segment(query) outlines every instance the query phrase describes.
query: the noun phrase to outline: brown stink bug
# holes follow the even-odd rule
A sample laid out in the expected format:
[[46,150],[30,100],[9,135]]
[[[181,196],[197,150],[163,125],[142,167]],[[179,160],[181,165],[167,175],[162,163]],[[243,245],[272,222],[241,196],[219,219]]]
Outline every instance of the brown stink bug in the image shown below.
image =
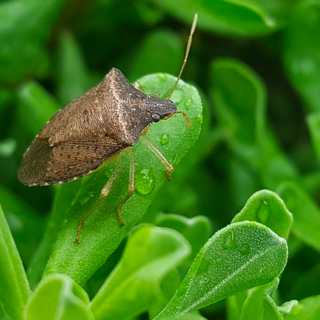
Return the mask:
[[[144,137],[145,132],[151,124],[170,117],[178,113],[183,114],[189,126],[191,122],[184,112],[178,111],[176,106],[170,99],[180,79],[187,60],[198,17],[196,13],[193,22],[183,63],[177,79],[170,93],[166,99],[162,99],[153,94],[148,96],[132,85],[118,69],[113,68],[100,83],[78,98],[72,101],[56,113],[35,138],[24,155],[19,171],[19,181],[28,186],[46,186],[71,181],[86,175],[100,167],[104,163],[125,150],[130,154],[129,189],[126,196],[117,206],[117,211],[120,223],[124,225],[121,213],[121,208],[134,192],[135,188],[135,168],[132,148],[141,137],[152,152],[158,157],[167,170],[167,179],[170,180],[174,169],[171,163],[163,156],[159,150]],[[118,175],[120,168],[120,161],[118,160],[117,168],[101,192],[100,200],[104,198],[109,192]],[[80,232],[85,220],[93,210],[93,209],[79,222],[76,241],[79,242]]]

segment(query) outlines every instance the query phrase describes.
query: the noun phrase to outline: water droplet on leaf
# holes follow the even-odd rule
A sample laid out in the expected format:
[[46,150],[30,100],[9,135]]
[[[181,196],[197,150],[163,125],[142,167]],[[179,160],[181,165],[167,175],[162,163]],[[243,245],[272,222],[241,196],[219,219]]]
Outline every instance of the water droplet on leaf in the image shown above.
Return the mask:
[[198,124],[202,124],[203,118],[203,117],[201,114],[197,116],[196,117],[195,119]]
[[145,169],[143,170],[142,170],[136,174],[136,190],[139,194],[143,195],[147,195],[151,193],[153,190],[155,185],[155,181],[153,171],[152,169]]
[[192,101],[193,103],[192,99],[188,98],[185,103],[186,110],[189,110],[191,105],[192,105]]
[[159,73],[158,76],[159,80],[163,81],[167,81],[168,78],[167,77],[165,74]]
[[162,134],[160,140],[161,145],[165,145],[168,144],[169,140],[169,135],[167,134]]
[[114,171],[114,169],[112,168],[110,168],[106,170],[105,174],[107,178],[110,178],[112,175]]
[[235,249],[236,247],[236,242],[234,237],[234,233],[232,232],[231,232],[227,234],[224,240],[224,243],[222,245],[223,249]]
[[269,214],[268,202],[267,201],[263,201],[260,205],[258,209],[257,210],[256,215],[257,221],[264,224],[268,220]]
[[250,251],[250,247],[248,243],[244,243],[242,244],[237,246],[238,251],[242,254],[244,255],[248,255],[249,254],[251,250]]

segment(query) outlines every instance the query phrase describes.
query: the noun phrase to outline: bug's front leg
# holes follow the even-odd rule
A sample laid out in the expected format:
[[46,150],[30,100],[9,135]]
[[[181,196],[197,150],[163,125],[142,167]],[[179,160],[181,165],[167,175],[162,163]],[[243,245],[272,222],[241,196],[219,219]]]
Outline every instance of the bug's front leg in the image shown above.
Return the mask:
[[171,176],[174,171],[174,167],[173,166],[161,152],[151,143],[146,139],[144,135],[141,136],[141,137],[144,142],[147,146],[155,155],[161,162],[163,164],[167,171],[166,172],[166,176],[168,181],[171,181]]

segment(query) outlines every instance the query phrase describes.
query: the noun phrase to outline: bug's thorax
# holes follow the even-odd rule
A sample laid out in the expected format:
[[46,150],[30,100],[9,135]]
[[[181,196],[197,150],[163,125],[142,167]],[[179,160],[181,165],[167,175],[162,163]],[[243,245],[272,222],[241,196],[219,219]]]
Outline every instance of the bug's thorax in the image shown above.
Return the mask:
[[113,68],[105,77],[101,84],[101,88],[105,92],[108,92],[101,100],[102,112],[108,136],[114,137],[118,142],[128,146],[133,145],[138,141],[141,134],[145,128],[149,127],[152,123],[157,122],[173,114],[178,110],[172,101],[166,99],[162,99],[154,95],[147,95],[136,88],[127,80],[120,70]]

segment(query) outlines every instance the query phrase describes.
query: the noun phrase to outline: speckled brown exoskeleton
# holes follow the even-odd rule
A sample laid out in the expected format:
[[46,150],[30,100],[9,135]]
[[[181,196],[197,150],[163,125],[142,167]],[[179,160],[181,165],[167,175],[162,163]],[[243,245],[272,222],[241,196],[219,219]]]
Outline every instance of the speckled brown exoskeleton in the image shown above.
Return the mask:
[[[130,155],[129,188],[127,196],[116,206],[120,224],[124,225],[121,213],[121,208],[134,192],[135,188],[135,174],[134,157],[132,148],[141,137],[152,152],[156,155],[166,168],[167,177],[169,181],[174,170],[171,163],[144,136],[147,129],[151,124],[181,112],[190,126],[190,121],[184,112],[178,111],[174,103],[170,100],[171,96],[177,85],[186,63],[197,21],[197,13],[192,25],[185,56],[178,78],[169,95],[165,100],[153,95],[148,96],[132,85],[118,69],[113,68],[100,83],[78,98],[72,101],[53,116],[47,123],[33,141],[23,157],[18,176],[20,181],[27,186],[46,186],[71,181],[86,175],[97,169],[105,162],[122,152],[127,151]],[[119,159],[116,169],[101,192],[100,200],[106,196],[117,177],[120,167]],[[80,232],[85,220],[93,210],[79,222],[76,239],[79,243]]]

